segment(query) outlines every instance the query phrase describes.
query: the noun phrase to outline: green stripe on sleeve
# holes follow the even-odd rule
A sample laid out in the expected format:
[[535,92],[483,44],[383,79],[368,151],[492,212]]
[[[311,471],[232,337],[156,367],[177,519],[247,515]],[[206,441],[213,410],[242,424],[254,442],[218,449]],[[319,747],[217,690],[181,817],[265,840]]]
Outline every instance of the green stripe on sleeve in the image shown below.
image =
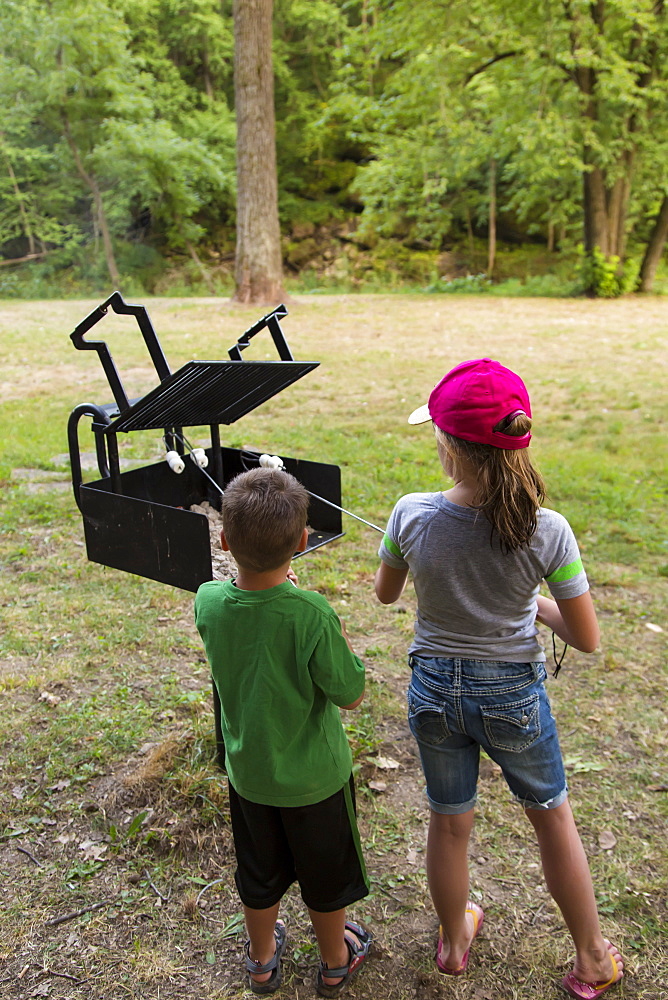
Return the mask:
[[383,543],[390,552],[398,558],[403,559],[402,553],[399,548],[396,544],[390,537],[386,532],[383,537]]
[[579,557],[569,564],[556,570],[555,572],[545,578],[548,583],[563,582],[571,579],[583,571],[583,566],[581,558]]

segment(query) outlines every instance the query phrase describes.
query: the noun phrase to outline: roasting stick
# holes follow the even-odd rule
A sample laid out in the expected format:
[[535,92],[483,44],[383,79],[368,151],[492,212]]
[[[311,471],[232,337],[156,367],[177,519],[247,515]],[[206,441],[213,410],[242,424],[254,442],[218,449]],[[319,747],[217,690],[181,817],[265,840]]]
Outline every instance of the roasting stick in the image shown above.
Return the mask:
[[[348,515],[383,534],[385,530],[324,498],[316,494],[309,490],[307,490],[310,496]],[[279,456],[272,456],[264,454],[259,456],[259,465],[263,467],[272,468],[284,469],[283,463]]]
[[[177,438],[189,452],[193,460],[221,495],[224,495],[224,491],[216,481],[206,471],[205,466],[208,461],[202,449],[192,447],[188,441],[181,434],[174,434]],[[383,529],[346,509],[307,489],[307,491],[311,497],[361,522],[379,533],[385,534]],[[285,470],[283,463],[279,456],[263,454],[258,457],[258,463],[261,467]],[[182,458],[175,452],[168,452],[166,457],[171,469],[178,473],[182,472],[185,466],[182,460],[178,463],[170,457]]]
[[[220,486],[210,474],[205,470],[208,463],[208,459],[203,448],[193,448],[185,437],[173,431],[173,434],[188,451],[191,457],[202,473],[223,496],[224,492]],[[175,451],[168,451],[166,455],[166,460],[169,466],[175,473],[179,474],[183,472],[185,468],[185,464],[181,456]]]

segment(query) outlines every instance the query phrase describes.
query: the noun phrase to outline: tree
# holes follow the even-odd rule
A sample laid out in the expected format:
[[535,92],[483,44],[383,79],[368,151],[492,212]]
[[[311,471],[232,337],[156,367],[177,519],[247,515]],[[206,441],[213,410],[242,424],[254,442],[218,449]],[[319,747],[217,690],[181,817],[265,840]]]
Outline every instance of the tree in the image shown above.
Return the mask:
[[[94,269],[100,239],[110,283],[119,288],[131,266],[119,267],[118,255],[137,254],[129,245],[149,234],[160,249],[190,256],[206,283],[213,287],[196,247],[206,232],[203,219],[231,219],[234,194],[234,141],[232,115],[223,92],[219,102],[208,92],[231,84],[232,34],[212,0],[192,0],[202,21],[188,21],[190,48],[184,43],[183,74],[193,74],[193,84],[185,81],[169,53],[177,46],[174,19],[160,20],[161,0],[120,0],[114,8],[105,0],[53,0],[47,5],[38,0],[0,0],[0,15],[8,28],[0,42],[0,98],[6,110],[0,142],[0,243],[33,256],[33,248],[59,248],[62,261],[72,264],[78,246],[86,246],[86,259]],[[201,60],[194,39],[201,39]]]
[[656,269],[663,253],[668,237],[668,196],[664,196],[647,245],[640,270],[638,290],[644,292],[648,292],[652,290]]
[[[372,0],[375,23],[364,39],[365,52],[372,48],[379,71],[372,91],[377,94],[369,144],[376,159],[363,171],[359,183],[371,226],[379,222],[387,231],[399,214],[418,234],[432,239],[447,230],[474,194],[480,221],[492,222],[486,179],[491,161],[496,163],[499,210],[509,206],[532,225],[541,217],[550,231],[579,217],[587,273],[594,278],[603,260],[606,275],[624,262],[640,199],[646,199],[638,178],[663,194],[661,137],[666,131],[665,59],[668,42],[663,0],[565,0],[556,6],[533,0],[521,5],[499,0],[425,0],[417,6],[412,0]],[[369,93],[367,64],[358,53],[356,85],[361,99]],[[617,288],[624,287],[624,276],[618,275]]]
[[273,68],[272,57],[272,16],[273,0],[235,0],[233,13],[235,46],[234,67],[235,102],[237,125],[237,236],[235,263],[235,300],[244,303],[276,304],[284,297],[278,204],[276,157]]
[[[3,46],[3,89],[14,112],[28,99],[33,128],[28,144],[39,136],[51,144],[53,163],[66,160],[70,174],[68,181],[72,188],[71,172],[78,176],[78,196],[82,186],[90,199],[93,231],[101,235],[110,281],[117,288],[120,283],[109,216],[109,206],[96,155],[96,149],[108,126],[119,114],[138,118],[146,113],[137,71],[127,51],[127,32],[121,18],[102,0],[55,0],[47,5],[28,0],[18,5],[3,0],[3,7],[14,7],[5,22],[8,27]],[[15,65],[14,83],[8,69]],[[53,175],[49,180],[54,187],[57,182]]]

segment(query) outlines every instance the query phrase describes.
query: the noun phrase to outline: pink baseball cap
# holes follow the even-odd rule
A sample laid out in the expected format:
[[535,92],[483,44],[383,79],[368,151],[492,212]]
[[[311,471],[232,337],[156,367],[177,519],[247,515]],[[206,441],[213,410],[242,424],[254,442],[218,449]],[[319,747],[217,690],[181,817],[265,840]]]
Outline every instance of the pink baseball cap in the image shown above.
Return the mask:
[[530,432],[520,436],[504,434],[502,429],[521,413],[531,416],[529,395],[522,379],[506,367],[488,358],[463,362],[448,372],[432,391],[428,402],[411,413],[408,419],[409,424],[419,424],[431,419],[442,430],[458,438],[510,450],[527,449],[531,438]]

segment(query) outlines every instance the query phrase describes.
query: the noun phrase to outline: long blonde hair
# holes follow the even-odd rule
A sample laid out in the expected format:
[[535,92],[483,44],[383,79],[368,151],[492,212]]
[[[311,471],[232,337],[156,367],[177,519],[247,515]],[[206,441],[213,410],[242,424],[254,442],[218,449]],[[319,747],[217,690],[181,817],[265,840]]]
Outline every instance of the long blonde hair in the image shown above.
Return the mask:
[[[527,449],[511,450],[465,440],[452,436],[435,425],[435,430],[439,455],[445,470],[448,458],[456,465],[469,464],[477,477],[477,489],[472,506],[482,512],[499,538],[502,550],[510,552],[528,544],[536,529],[538,511],[546,496],[545,484],[539,472],[533,467]],[[493,428],[511,436],[522,436],[530,431],[531,419],[522,412],[506,426]]]

